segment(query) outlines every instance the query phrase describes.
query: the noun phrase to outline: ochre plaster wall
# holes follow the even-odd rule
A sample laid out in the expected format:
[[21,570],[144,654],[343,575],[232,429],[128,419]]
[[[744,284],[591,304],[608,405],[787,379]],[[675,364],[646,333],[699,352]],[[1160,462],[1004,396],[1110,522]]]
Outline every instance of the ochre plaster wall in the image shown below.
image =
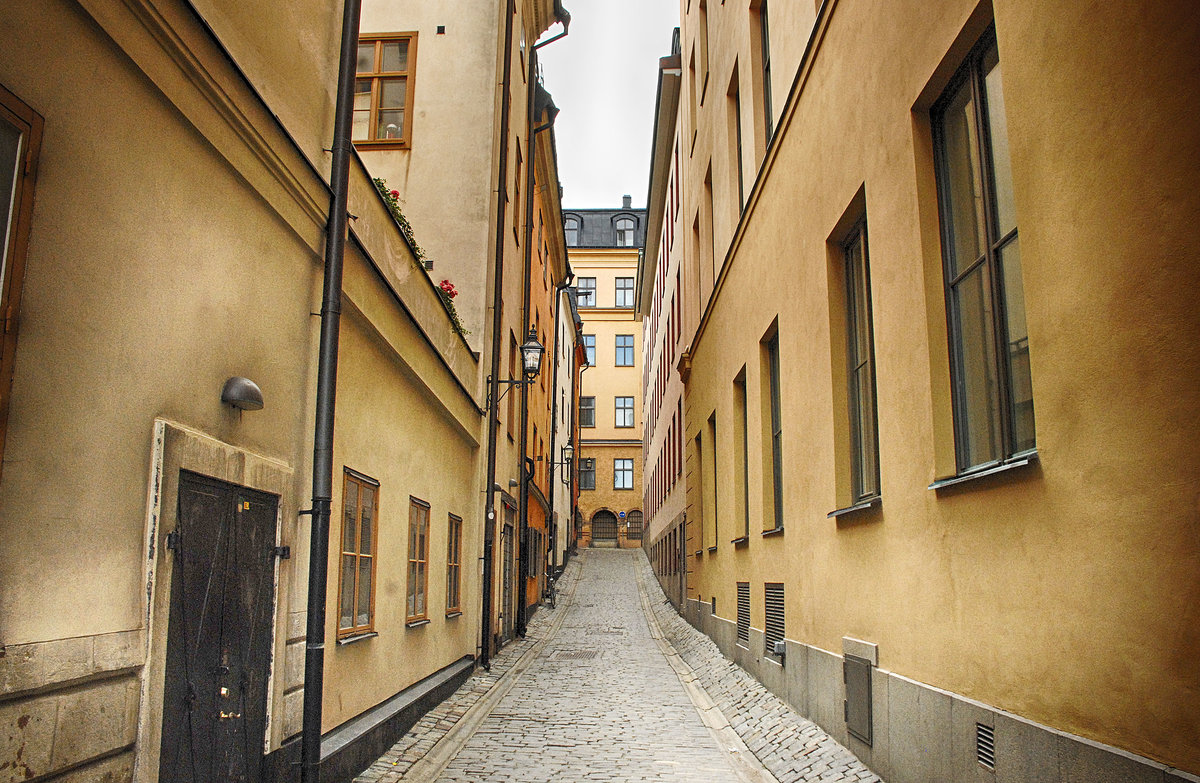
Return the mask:
[[[1191,74],[1200,37],[1200,19],[1177,3],[1110,3],[1100,15],[1088,3],[1046,4],[996,0],[995,15],[1014,177],[1031,353],[1039,461],[1029,469],[935,493],[926,487],[953,470],[940,244],[928,109],[988,21],[988,9],[966,2],[890,4],[885,14],[869,3],[836,2],[794,109],[783,121],[697,341],[686,406],[689,439],[716,413],[719,424],[734,421],[731,382],[745,362],[752,396],[762,388],[759,341],[777,317],[782,360],[785,533],[735,550],[722,535],[688,580],[702,599],[716,595],[721,616],[732,617],[737,580],[788,584],[787,637],[833,651],[847,635],[879,644],[879,666],[1049,725],[1200,772],[1200,675],[1193,661],[1200,646],[1194,607],[1200,603],[1200,482],[1194,469],[1200,452],[1191,424],[1200,412],[1200,354],[1190,336],[1200,332],[1198,244],[1195,237],[1197,124],[1191,115],[1200,87]],[[864,190],[871,266],[883,508],[840,523],[825,517],[838,505],[831,349],[844,335],[831,331],[828,242],[860,188]],[[734,526],[734,484],[732,427],[720,426],[717,451],[722,530]],[[751,442],[751,518],[763,521],[763,467]],[[723,215],[721,163],[715,168],[718,260],[735,234]],[[700,198],[704,162],[693,161],[689,204]],[[715,83],[728,82],[730,62],[714,60]],[[761,408],[750,405],[750,432],[762,432]],[[763,626],[762,606],[754,601],[751,624]]]

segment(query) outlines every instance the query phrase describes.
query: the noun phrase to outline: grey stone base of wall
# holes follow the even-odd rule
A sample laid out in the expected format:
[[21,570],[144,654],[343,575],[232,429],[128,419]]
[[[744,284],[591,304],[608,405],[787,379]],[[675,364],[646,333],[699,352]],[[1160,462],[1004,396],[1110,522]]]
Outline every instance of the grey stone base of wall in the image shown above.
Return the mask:
[[[710,604],[688,598],[681,614],[696,628],[710,637],[725,655],[761,682],[767,689],[829,733],[889,783],[1165,783],[1200,783],[1199,777],[1123,751],[1040,725],[1003,711],[872,666],[871,670],[871,741],[869,745],[848,733],[844,715],[843,656],[787,639],[784,658],[764,654],[764,633],[751,627],[748,645],[738,644],[736,622],[712,615]],[[977,723],[993,730],[994,770],[981,765],[977,756]]]
[[[330,731],[322,739],[320,774],[322,783],[347,783],[377,760],[427,712],[453,694],[474,670],[474,658],[467,656],[405,689],[376,707]],[[299,780],[300,744],[297,736],[264,759],[263,779],[272,783],[292,783]]]

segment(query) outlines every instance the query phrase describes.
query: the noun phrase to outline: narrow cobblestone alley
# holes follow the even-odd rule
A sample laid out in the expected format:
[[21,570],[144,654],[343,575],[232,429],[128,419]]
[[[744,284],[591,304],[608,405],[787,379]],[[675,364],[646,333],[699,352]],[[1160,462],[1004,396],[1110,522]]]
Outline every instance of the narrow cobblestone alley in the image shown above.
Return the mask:
[[542,608],[531,623],[527,638],[506,648],[488,672],[479,671],[457,693],[426,716],[355,783],[392,783],[396,781],[443,781],[451,783],[490,781],[691,781],[710,783],[729,781],[878,781],[877,777],[817,727],[796,714],[718,652],[713,644],[685,623],[665,601],[640,550],[585,550],[564,572],[558,609]]

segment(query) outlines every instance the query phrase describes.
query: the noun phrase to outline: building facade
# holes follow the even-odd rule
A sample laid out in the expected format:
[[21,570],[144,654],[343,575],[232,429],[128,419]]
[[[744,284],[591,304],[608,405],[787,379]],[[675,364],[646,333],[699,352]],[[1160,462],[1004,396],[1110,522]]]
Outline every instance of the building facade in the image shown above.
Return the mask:
[[564,209],[564,225],[582,321],[587,367],[582,375],[578,412],[580,430],[577,463],[580,496],[576,523],[578,546],[640,547],[644,525],[642,487],[641,395],[642,337],[634,306],[634,282],[639,251],[645,236],[645,210],[631,208],[631,198],[625,195],[621,209]]
[[[672,379],[659,393],[656,365],[672,364],[682,386],[686,616],[766,685],[839,739],[889,781],[1193,780],[1200,771],[1200,674],[1193,664],[1200,642],[1192,617],[1198,594],[1196,438],[1189,423],[1200,413],[1200,353],[1190,336],[1200,328],[1198,245],[1190,224],[1200,205],[1195,188],[1200,125],[1192,115],[1200,83],[1188,77],[1200,37],[1200,16],[1173,3],[1056,4],[1012,0],[875,4],[854,1],[726,3],[682,0],[678,62],[663,60],[649,204],[651,227],[638,285],[647,325],[647,415],[660,392],[666,401],[647,430],[648,476],[670,455]],[[680,499],[649,489],[652,531],[648,546],[664,584],[679,584],[670,536]],[[672,296],[681,296],[681,337],[668,338]]]

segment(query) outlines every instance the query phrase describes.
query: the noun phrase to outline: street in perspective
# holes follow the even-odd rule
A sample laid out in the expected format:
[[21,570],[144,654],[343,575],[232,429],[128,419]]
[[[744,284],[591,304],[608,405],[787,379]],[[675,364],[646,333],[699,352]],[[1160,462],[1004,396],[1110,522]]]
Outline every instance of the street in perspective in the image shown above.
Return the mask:
[[1174,0],[164,0],[3,0],[0,12],[0,783],[1200,783],[1200,15],[1200,3]]

